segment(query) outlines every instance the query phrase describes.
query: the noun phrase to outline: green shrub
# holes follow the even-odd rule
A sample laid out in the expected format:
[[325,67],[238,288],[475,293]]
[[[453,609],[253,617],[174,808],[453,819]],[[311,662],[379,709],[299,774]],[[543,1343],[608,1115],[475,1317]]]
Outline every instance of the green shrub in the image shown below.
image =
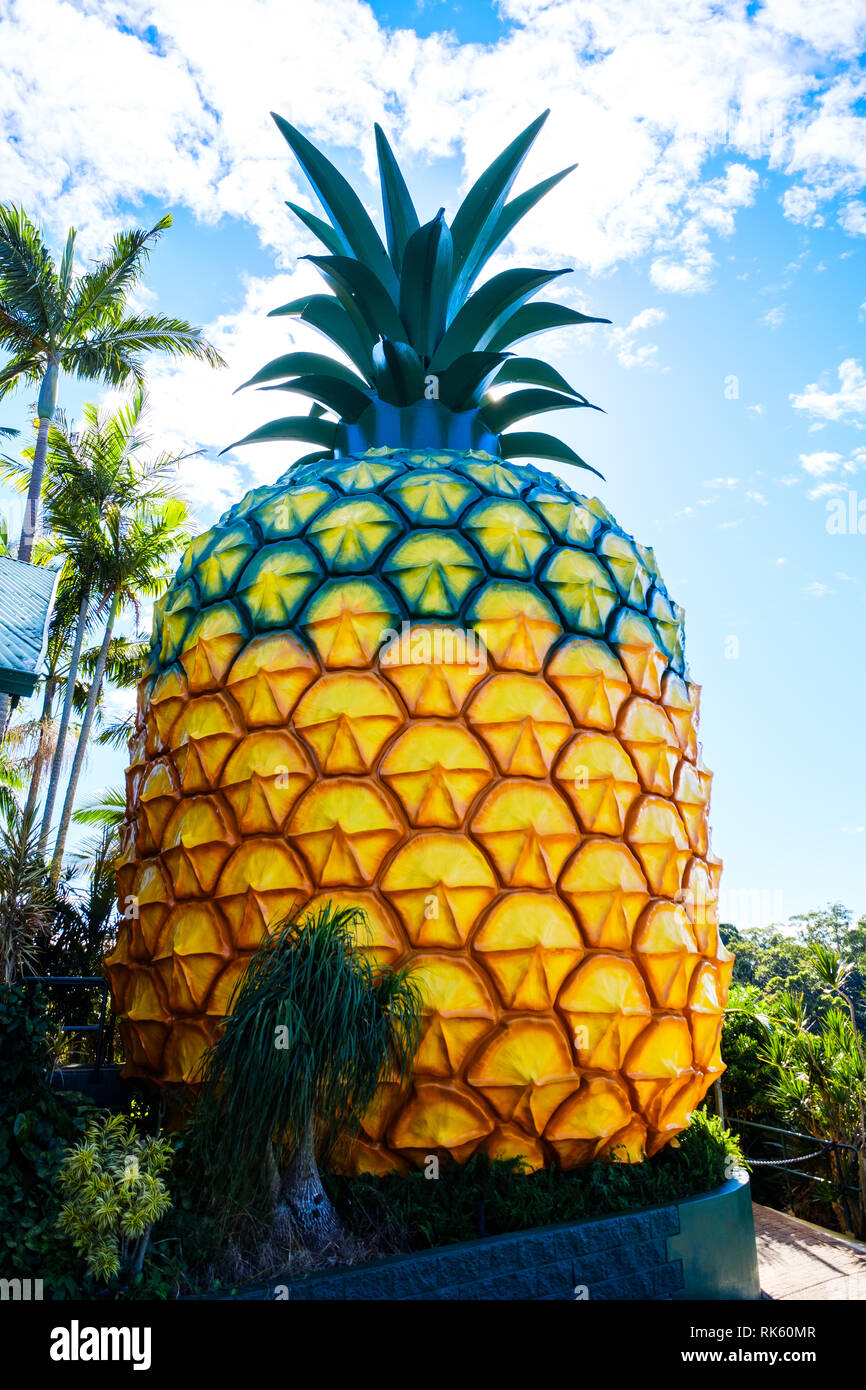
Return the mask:
[[743,1159],[739,1144],[717,1117],[698,1112],[676,1148],[670,1146],[643,1163],[599,1162],[565,1172],[555,1167],[526,1174],[518,1160],[492,1160],[478,1155],[463,1166],[443,1166],[437,1180],[417,1170],[406,1177],[395,1175],[327,1178],[333,1200],[346,1223],[361,1240],[384,1238],[396,1248],[425,1248],[474,1239],[481,1234],[493,1235],[671,1203],[714,1188],[726,1181]]
[[88,1124],[84,1140],[67,1152],[58,1180],[65,1199],[57,1224],[84,1257],[87,1273],[106,1282],[119,1274],[133,1280],[141,1273],[152,1228],[172,1204],[162,1175],[172,1161],[173,1144],[164,1138],[140,1136],[133,1121],[122,1114],[95,1118]]
[[38,992],[15,984],[0,984],[0,1271],[5,1277],[42,1278],[46,1297],[71,1297],[79,1293],[80,1282],[75,1257],[55,1227],[60,1207],[55,1184],[65,1150],[82,1135],[93,1106],[79,1095],[66,1096],[52,1091],[46,1079],[47,1059],[47,1021]]

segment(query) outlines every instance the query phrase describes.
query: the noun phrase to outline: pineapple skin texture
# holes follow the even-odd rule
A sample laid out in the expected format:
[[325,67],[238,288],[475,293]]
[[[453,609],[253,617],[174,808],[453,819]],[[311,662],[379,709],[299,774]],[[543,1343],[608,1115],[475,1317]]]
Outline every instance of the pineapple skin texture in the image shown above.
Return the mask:
[[118,889],[124,920],[107,968],[128,1062],[126,1072],[165,1085],[189,1084],[251,954],[270,924],[294,908],[331,901],[363,907],[368,922],[358,944],[379,962],[416,969],[427,1005],[412,1087],[401,1095],[385,1084],[345,1164],[349,1171],[406,1171],[435,1153],[464,1161],[475,1152],[571,1167],[609,1154],[635,1162],[673,1139],[723,1068],[718,1045],[732,962],[717,933],[716,905],[721,864],[710,853],[707,822],[710,782],[696,741],[699,693],[685,671],[681,610],[668,597],[651,552],[624,534],[604,507],[534,467],[506,464],[483,452],[371,449],[366,454],[309,464],[250,494],[190,546],[158,611],[130,754]]

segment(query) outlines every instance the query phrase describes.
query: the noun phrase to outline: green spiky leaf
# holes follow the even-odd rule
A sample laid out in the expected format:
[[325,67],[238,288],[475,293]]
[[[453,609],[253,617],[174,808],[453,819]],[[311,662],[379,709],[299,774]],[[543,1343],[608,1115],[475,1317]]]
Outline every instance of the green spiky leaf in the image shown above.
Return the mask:
[[489,348],[497,351],[502,345],[497,341],[500,329],[517,305],[522,305],[537,290],[569,271],[564,270],[548,271],[522,268],[507,270],[493,277],[471,295],[452,322],[441,340],[431,361],[431,370],[443,369],[458,357],[468,352]]
[[331,223],[341,235],[352,252],[383,285],[388,294],[396,298],[398,291],[397,277],[376,229],[357,195],[337,169],[293,126],[275,113],[271,113],[274,121],[300,163]]
[[581,393],[574,390],[560,373],[548,363],[540,359],[520,356],[510,356],[494,378],[493,385],[516,384],[544,387],[573,397],[584,404],[590,404]]
[[386,137],[377,123],[374,127],[382,193],[383,210],[389,254],[397,275],[401,275],[404,250],[410,238],[420,227],[419,219],[401,172]]
[[382,286],[381,282],[367,266],[359,261],[345,256],[310,256],[302,258],[313,263],[335,291],[341,304],[351,313],[354,307],[360,314],[372,336],[384,335],[400,341],[405,332],[395,302]]
[[486,397],[481,401],[482,417],[489,428],[495,433],[500,433],[520,420],[553,410],[583,408],[583,403],[561,393],[539,388],[531,388],[512,392],[497,399]]
[[439,399],[450,409],[456,412],[467,410],[478,404],[478,398],[506,358],[507,354],[486,351],[463,354],[439,375]]
[[486,263],[523,217],[550,191],[578,166],[574,164],[564,169],[537,184],[514,198],[502,208],[485,247],[482,264]]
[[452,291],[452,314],[462,305],[485,259],[485,250],[515,177],[549,113],[545,111],[524,130],[488,167],[472,187],[455,216],[452,226],[454,249],[454,281]]
[[325,246],[330,254],[339,255],[351,254],[351,249],[345,241],[341,234],[330,225],[301,206],[287,200],[286,205]]
[[299,351],[294,351],[274,359],[236,390],[254,386],[259,386],[293,377],[311,374],[330,375],[362,391],[368,383],[349,369],[334,359],[321,354]]
[[297,317],[324,335],[347,356],[364,376],[371,380],[372,374],[372,348],[376,340],[357,311],[351,313],[333,296],[316,294],[302,297],[269,312],[269,317],[282,316]]
[[373,358],[377,373],[376,382],[378,393],[384,401],[396,405],[408,405],[422,398],[424,391],[424,369],[417,352],[407,343],[383,339],[373,348]]
[[548,460],[571,465],[591,472],[600,478],[604,476],[589,465],[566,444],[553,436],[539,432],[513,432],[500,436],[500,453],[504,459],[534,458]]
[[429,360],[445,331],[452,272],[452,238],[444,219],[444,207],[432,221],[413,234],[406,245],[402,265],[400,300],[400,315],[407,330],[409,341],[423,359]]
[[278,418],[267,423],[220,452],[225,453],[232,449],[254,443],[293,441],[301,441],[320,445],[330,450],[335,447],[340,427],[338,423],[318,418],[312,414],[305,416],[294,416]]
[[295,393],[310,397],[315,401],[323,404],[325,408],[338,414],[341,418],[351,422],[357,420],[370,403],[370,395],[347,382],[339,379],[329,373],[304,375],[290,381],[261,388],[265,390],[275,390]]
[[504,349],[523,339],[555,328],[592,323],[610,323],[608,319],[591,317],[564,306],[543,301],[536,303],[519,305],[499,326],[487,345],[493,349]]

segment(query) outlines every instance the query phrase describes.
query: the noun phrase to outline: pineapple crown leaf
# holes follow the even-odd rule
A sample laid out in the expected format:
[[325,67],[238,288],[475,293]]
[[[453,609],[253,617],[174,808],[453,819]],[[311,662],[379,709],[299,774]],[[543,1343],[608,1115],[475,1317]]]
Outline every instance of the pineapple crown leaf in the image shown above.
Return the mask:
[[432,220],[422,225],[389,142],[378,124],[375,129],[387,248],[355,191],[333,165],[293,126],[274,113],[274,121],[298,160],[328,218],[327,222],[293,202],[286,204],[323,245],[327,254],[305,256],[319,271],[332,293],[306,295],[271,311],[271,315],[294,317],[316,329],[348,359],[351,367],[322,354],[301,351],[282,354],[253,375],[243,386],[305,394],[315,402],[308,415],[272,420],[238,443],[300,439],[337,454],[358,441],[356,425],[367,442],[375,442],[375,420],[381,417],[385,431],[394,429],[394,409],[410,411],[410,431],[433,402],[439,413],[476,417],[473,438],[490,444],[504,458],[536,457],[589,468],[571,448],[549,435],[535,432],[506,433],[517,422],[548,411],[595,407],[546,362],[509,351],[519,341],[557,327],[609,322],[549,301],[530,302],[535,293],[569,271],[519,268],[504,270],[473,289],[478,275],[520,219],[576,166],[558,172],[508,201],[513,183],[549,112],[543,113],[515,138],[471,187],[449,227],[442,207]]

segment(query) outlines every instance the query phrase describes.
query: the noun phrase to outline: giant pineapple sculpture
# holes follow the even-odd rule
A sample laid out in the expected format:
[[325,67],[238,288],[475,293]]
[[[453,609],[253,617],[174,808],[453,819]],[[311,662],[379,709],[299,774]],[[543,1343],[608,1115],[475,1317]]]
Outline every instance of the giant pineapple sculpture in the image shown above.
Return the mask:
[[477,1151],[569,1167],[609,1153],[636,1160],[674,1138],[722,1068],[718,1041],[731,964],[715,925],[720,864],[711,857],[707,825],[710,780],[697,745],[698,693],[684,666],[682,615],[660,579],[652,551],[625,534],[605,508],[528,459],[587,468],[568,446],[547,434],[510,428],[529,415],[590,404],[544,361],[513,352],[516,343],[550,328],[600,321],[532,296],[562,272],[508,268],[475,287],[480,271],[517,222],[562,175],[506,200],[543,117],[511,144],[470,191],[449,228],[442,213],[422,227],[386,139],[376,128],[388,250],[348,183],[294,127],[275,119],[324,206],[328,222],[293,207],[328,253],[311,257],[330,289],[276,309],[320,330],[352,365],[298,350],[271,362],[249,383],[312,397],[311,413],[274,420],[243,441],[305,440],[316,448],[273,485],[255,489],[192,544],[158,612],[130,750],[128,814],[117,881],[125,921],[108,969],[131,1074],[168,1084],[190,1083],[249,957],[270,926],[295,908],[331,902],[363,908],[358,946],[383,963],[411,965],[423,987],[427,1008],[411,1089],[384,1086],[348,1162],[357,1171],[405,1170],[432,1152],[462,1161]]

